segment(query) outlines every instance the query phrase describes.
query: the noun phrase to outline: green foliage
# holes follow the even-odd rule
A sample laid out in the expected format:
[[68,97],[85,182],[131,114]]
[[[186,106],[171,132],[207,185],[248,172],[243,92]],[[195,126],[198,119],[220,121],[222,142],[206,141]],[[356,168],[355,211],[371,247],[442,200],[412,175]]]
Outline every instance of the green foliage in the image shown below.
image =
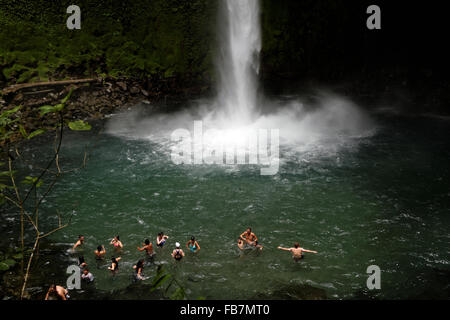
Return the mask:
[[62,79],[73,76],[97,76],[104,74],[112,76],[154,77],[161,78],[194,74],[203,77],[209,74],[212,68],[211,49],[213,41],[217,1],[205,0],[195,0],[185,1],[167,0],[120,2],[93,0],[81,0],[77,2],[82,11],[82,23],[81,30],[68,30],[65,23],[68,16],[64,9],[72,3],[65,0],[55,2],[45,1],[28,2],[19,0],[0,7],[0,68],[2,75],[8,83],[16,82],[41,81],[51,78]]
[[[186,297],[186,293],[184,289],[178,282],[178,281],[169,274],[160,266],[158,266],[156,274],[152,282],[151,287],[151,291],[154,291],[158,289],[163,289],[164,295],[169,297],[169,299],[174,300],[184,300]],[[168,284],[164,289],[163,285],[168,282]]]
[[68,125],[71,130],[78,131],[87,131],[91,129],[91,125],[86,122],[85,122],[82,120],[76,120],[78,121],[69,122]]
[[14,134],[17,129],[15,128],[19,128],[22,132],[19,125],[19,127],[15,126],[15,123],[19,121],[21,117],[16,113],[23,107],[21,106],[17,106],[13,108],[5,111],[0,114],[0,142],[2,142],[6,141]]
[[[20,252],[22,250],[18,248],[16,249],[8,249],[8,252],[4,253],[5,254],[0,254],[0,272],[4,272],[9,270],[13,268],[23,259],[24,255]],[[29,254],[28,250],[24,253]]]
[[[15,136],[20,135],[24,138],[31,139],[41,134],[46,132],[46,128],[39,128],[28,134],[23,124],[18,122],[22,120],[19,113],[23,106],[17,106],[11,109],[3,111],[0,115],[0,145],[3,146],[7,145],[12,142],[11,139]],[[71,89],[67,95],[61,100],[59,104],[53,105],[40,106],[40,116],[43,117],[49,114],[58,114],[63,118],[63,111],[67,102],[72,95],[73,89]],[[16,172],[12,170],[4,170],[0,172],[0,204],[4,204],[8,190],[14,187],[7,185],[7,181],[13,177]],[[70,129],[77,131],[91,129],[91,125],[81,120],[73,121],[67,123]],[[43,184],[43,180],[36,177],[27,176],[21,183],[34,185],[38,188]],[[0,163],[0,167],[4,167],[5,163]]]
[[38,180],[38,178],[36,177],[32,177],[28,176],[24,178],[26,179],[22,181],[22,183],[29,184],[35,184],[36,182],[36,187],[38,188],[43,184],[43,180]]

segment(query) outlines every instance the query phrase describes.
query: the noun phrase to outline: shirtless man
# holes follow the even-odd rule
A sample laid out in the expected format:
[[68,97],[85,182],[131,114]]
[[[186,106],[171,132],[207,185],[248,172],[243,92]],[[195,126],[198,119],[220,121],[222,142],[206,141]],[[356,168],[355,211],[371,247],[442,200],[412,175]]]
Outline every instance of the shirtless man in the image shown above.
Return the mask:
[[240,235],[240,239],[242,239],[247,245],[252,246],[253,246],[262,250],[263,247],[262,246],[258,244],[258,239],[254,233],[252,232],[250,226],[247,230]]
[[152,243],[150,243],[149,239],[146,239],[144,243],[142,248],[141,249],[138,245],[137,248],[139,251],[143,251],[145,250],[148,256],[152,256],[153,254],[153,247]]
[[84,242],[84,237],[83,235],[79,235],[78,240],[73,247],[73,251],[74,250],[79,246],[81,246]]
[[308,250],[300,247],[299,243],[297,242],[296,241],[293,248],[284,248],[280,246],[278,246],[278,250],[279,249],[287,251],[290,251],[295,262],[297,262],[301,259],[303,258],[303,252],[313,253],[317,253],[317,251]]
[[53,284],[52,284],[49,289],[46,295],[45,300],[51,300],[50,298],[54,297],[59,300],[67,300],[68,294],[68,292],[64,287]]

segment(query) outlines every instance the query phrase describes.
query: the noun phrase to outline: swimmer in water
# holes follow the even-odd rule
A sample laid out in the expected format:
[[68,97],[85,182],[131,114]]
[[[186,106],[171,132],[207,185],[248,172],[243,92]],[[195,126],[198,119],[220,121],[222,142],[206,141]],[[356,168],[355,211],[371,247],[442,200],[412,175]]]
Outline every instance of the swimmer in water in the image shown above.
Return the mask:
[[136,272],[135,275],[135,279],[138,280],[144,280],[143,274],[144,260],[142,259],[140,259],[134,267],[133,265],[133,270],[134,268]]
[[243,240],[239,237],[237,240],[238,241],[237,243],[240,250],[244,250],[245,246],[245,244]]
[[108,269],[112,271],[113,274],[117,273],[119,268],[119,266],[118,262],[121,258],[122,257],[118,257],[116,258],[112,257],[111,260],[111,266],[108,267]]
[[95,251],[94,252],[95,255],[97,260],[102,260],[104,255],[106,254],[106,250],[103,245],[99,245]]
[[280,246],[277,248],[286,251],[290,251],[295,262],[297,262],[301,260],[304,256],[303,257],[303,252],[313,253],[317,253],[317,251],[309,250],[302,248],[301,248],[299,243],[297,242],[296,241],[293,248],[284,248]]
[[259,243],[258,245],[258,239],[254,233],[252,232],[250,227],[240,235],[240,239],[241,239],[249,246],[255,246],[253,247],[258,248],[261,250],[263,249],[263,245],[262,247]]
[[61,300],[66,300],[69,298],[68,291],[64,287],[53,284],[52,284],[49,289],[45,297],[45,300],[56,300],[54,299]]
[[79,267],[81,268],[85,268],[87,265],[86,260],[85,262],[84,256],[80,256],[78,260],[79,260]]
[[141,249],[138,245],[137,248],[139,251],[143,251],[145,250],[147,255],[149,256],[153,256],[154,252],[153,250],[153,246],[149,239],[146,239],[144,243],[142,248]]
[[194,236],[193,235],[189,241],[188,241],[186,245],[189,250],[193,253],[197,253],[200,249],[200,247],[197,241],[196,241]]
[[72,249],[73,251],[78,247],[82,245],[83,245],[84,241],[85,240],[83,235],[79,235],[78,238],[77,242],[75,244]]
[[116,250],[119,250],[123,248],[123,245],[121,241],[120,242],[120,238],[118,234],[117,236],[112,239],[110,243],[110,244],[114,246]]
[[172,257],[177,261],[180,261],[185,255],[183,251],[180,247],[180,245],[178,242],[174,245],[176,246],[176,250],[175,248],[172,253]]
[[86,268],[83,271],[83,272],[81,276],[82,280],[84,280],[88,282],[89,283],[93,281],[94,281],[94,277],[92,273]]
[[161,248],[163,247],[166,241],[169,237],[162,232],[159,232],[156,241],[156,245]]

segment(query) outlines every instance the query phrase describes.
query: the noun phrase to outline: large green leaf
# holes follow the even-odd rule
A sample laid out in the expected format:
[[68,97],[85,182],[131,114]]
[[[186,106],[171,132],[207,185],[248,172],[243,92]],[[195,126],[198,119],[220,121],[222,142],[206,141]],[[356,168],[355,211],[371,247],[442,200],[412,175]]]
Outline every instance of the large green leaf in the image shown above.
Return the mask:
[[20,105],[12,109],[4,111],[5,112],[1,113],[0,118],[5,117],[17,112],[22,106]]
[[61,100],[61,104],[65,104],[67,102],[71,95],[73,91],[73,88],[71,88],[67,96]]
[[49,105],[46,105],[42,106],[39,108],[41,111],[40,115],[42,116],[48,113],[53,112],[57,112],[62,111],[65,106],[63,103],[53,106]]
[[9,266],[3,262],[0,262],[0,271],[5,271],[9,270]]
[[10,268],[15,266],[16,262],[15,260],[11,259],[7,259],[5,260],[4,260],[0,263],[3,263],[7,265],[9,266],[7,267],[11,267]]
[[155,279],[152,284],[152,288],[151,291],[153,291],[157,289],[157,288],[161,286],[169,279],[170,279],[171,275],[167,274],[164,275],[160,277]]
[[30,134],[27,138],[30,139],[36,136],[45,132],[45,130],[43,129],[40,129],[36,130],[31,133]]
[[73,121],[68,124],[70,129],[76,131],[87,131],[91,129],[91,125],[89,123],[85,122],[82,120],[76,120],[78,121]]
[[22,136],[26,138],[28,135],[24,127],[22,126],[24,125],[19,125],[19,131],[21,132]]

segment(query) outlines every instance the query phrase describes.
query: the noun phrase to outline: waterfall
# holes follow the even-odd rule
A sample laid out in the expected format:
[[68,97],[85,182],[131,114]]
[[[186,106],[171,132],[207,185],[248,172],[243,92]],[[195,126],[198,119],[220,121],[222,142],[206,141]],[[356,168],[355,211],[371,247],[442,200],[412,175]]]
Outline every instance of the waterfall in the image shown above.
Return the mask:
[[259,53],[261,49],[261,42],[260,19],[259,0],[225,0],[222,4],[221,12],[224,16],[222,18],[220,52],[217,62],[217,66],[219,77],[218,105],[225,117],[232,125],[246,125],[254,121],[257,101],[257,75],[259,71]]

